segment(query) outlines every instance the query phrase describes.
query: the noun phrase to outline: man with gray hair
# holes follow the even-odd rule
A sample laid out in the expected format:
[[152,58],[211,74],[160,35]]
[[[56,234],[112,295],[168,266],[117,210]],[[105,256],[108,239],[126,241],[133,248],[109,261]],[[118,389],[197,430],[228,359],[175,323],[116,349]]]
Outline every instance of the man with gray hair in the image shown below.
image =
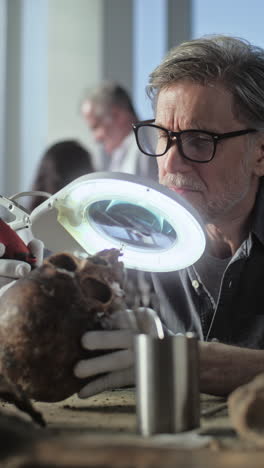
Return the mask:
[[[240,385],[249,381],[264,369],[264,290],[263,286],[264,256],[264,50],[241,39],[225,36],[209,36],[187,42],[172,49],[162,63],[151,73],[148,89],[155,111],[155,120],[134,124],[138,148],[149,157],[158,161],[159,182],[180,195],[194,206],[204,220],[207,238],[206,250],[200,260],[193,265],[180,271],[152,275],[161,304],[160,315],[166,332],[172,334],[180,332],[195,331],[199,337],[200,359],[200,387],[202,392],[226,395]],[[83,387],[80,396],[85,397],[108,388],[125,385],[133,382],[133,353],[129,351],[132,341],[123,330],[110,332],[93,332],[91,339],[88,331],[81,340],[84,347],[96,349],[122,349],[98,358],[79,362],[75,368],[75,375],[81,378],[97,375],[97,379]]]
[[157,180],[157,166],[154,160],[141,153],[135,141],[131,125],[139,120],[130,97],[126,90],[117,83],[110,81],[106,81],[89,90],[85,95],[81,105],[81,113],[96,142],[102,146],[105,153],[104,160],[103,169],[134,174],[141,175]]
[[[156,292],[160,300],[160,316],[166,334],[174,334],[194,331],[199,338],[200,360],[200,388],[202,392],[220,395],[227,395],[236,388],[252,379],[264,370],[264,289],[263,285],[264,257],[264,50],[240,39],[226,36],[210,36],[184,43],[174,48],[150,76],[148,91],[153,101],[155,120],[135,124],[134,129],[138,146],[148,159],[158,162],[159,182],[180,195],[198,211],[205,224],[207,243],[204,254],[193,266],[169,273],[152,274]],[[133,331],[152,334],[154,311],[144,308],[129,314],[133,330],[92,331],[84,334],[81,341],[84,348],[105,352],[94,358],[81,360],[74,367],[75,376],[82,379],[91,378],[89,383],[84,384],[79,396],[84,398],[107,389],[128,385],[134,383]]]

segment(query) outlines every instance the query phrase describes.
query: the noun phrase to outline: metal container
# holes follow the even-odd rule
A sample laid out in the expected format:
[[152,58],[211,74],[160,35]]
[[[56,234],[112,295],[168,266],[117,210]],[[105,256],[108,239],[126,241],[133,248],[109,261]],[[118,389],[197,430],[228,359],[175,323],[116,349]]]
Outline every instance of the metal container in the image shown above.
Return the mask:
[[162,433],[177,433],[187,431],[199,427],[200,423],[199,365],[198,343],[194,334],[189,333],[185,335],[167,336],[162,339],[143,334],[136,335],[135,340],[136,374],[137,420],[139,433],[145,436]]

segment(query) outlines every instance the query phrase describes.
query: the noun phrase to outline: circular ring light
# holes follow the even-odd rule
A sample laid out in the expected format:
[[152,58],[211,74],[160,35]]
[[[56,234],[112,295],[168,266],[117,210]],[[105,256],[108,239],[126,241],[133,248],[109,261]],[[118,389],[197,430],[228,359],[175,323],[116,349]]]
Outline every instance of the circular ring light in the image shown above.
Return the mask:
[[85,251],[92,254],[104,249],[117,248],[123,253],[122,260],[127,268],[136,268],[144,271],[161,272],[179,270],[192,264],[199,259],[205,249],[205,237],[201,219],[192,206],[177,194],[157,183],[144,178],[128,174],[97,172],[80,177],[65,187],[34,210],[31,216],[34,229],[34,220],[50,209],[57,210],[57,221]]

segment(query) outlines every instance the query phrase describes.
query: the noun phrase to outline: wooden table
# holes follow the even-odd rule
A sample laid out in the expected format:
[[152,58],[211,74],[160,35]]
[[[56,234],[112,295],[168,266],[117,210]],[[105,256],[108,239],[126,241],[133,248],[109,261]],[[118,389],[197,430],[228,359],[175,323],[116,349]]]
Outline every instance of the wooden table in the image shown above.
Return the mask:
[[[47,423],[47,427],[43,429],[36,427],[27,416],[15,409],[11,404],[1,404],[2,426],[0,424],[0,468],[77,468],[81,467],[150,468],[156,467],[195,468],[262,468],[264,464],[264,453],[239,438],[231,427],[226,408],[223,408],[224,399],[201,395],[201,428],[193,434],[163,435],[144,438],[137,433],[134,389],[106,392],[85,400],[81,400],[74,396],[62,402],[53,404],[35,403],[34,406],[41,411]],[[12,416],[11,424],[7,425],[3,416],[10,420]],[[220,404],[222,409],[214,413]]]

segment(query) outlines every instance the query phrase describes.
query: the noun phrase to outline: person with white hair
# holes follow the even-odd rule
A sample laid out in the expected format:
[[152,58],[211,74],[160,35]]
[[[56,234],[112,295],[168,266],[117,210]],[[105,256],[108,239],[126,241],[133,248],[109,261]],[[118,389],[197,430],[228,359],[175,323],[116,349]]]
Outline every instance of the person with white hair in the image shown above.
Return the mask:
[[121,172],[144,176],[152,179],[157,180],[158,175],[156,162],[152,159],[143,154],[137,146],[133,133],[132,125],[138,121],[138,117],[129,94],[120,84],[110,81],[105,81],[87,91],[83,98],[81,105],[81,113],[95,141],[101,145],[105,154],[103,167],[98,166],[99,169]]

